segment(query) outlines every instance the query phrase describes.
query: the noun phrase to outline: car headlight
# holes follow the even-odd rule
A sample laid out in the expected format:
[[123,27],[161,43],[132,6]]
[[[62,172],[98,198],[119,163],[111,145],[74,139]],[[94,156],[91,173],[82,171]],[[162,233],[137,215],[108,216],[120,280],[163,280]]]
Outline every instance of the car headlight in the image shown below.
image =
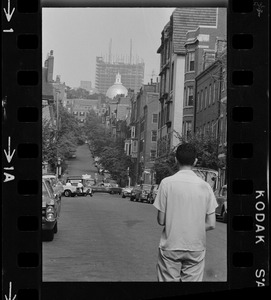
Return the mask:
[[54,213],[48,213],[46,217],[47,220],[52,222],[56,220],[55,219]]
[[53,206],[47,206],[46,209],[46,217],[47,221],[51,222],[55,221],[55,210]]
[[46,214],[50,213],[54,213],[55,211],[53,206],[47,206],[46,209]]

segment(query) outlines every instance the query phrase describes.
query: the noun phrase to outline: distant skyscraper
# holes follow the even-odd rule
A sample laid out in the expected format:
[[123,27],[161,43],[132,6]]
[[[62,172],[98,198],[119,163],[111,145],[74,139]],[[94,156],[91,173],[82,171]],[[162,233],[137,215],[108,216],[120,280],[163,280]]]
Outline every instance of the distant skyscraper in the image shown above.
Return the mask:
[[131,58],[129,58],[128,62],[124,62],[124,57],[122,56],[115,61],[113,61],[110,53],[109,57],[109,61],[105,61],[103,57],[96,57],[96,77],[95,86],[97,90],[101,93],[106,94],[108,88],[114,84],[115,80],[117,74],[120,73],[121,75],[122,84],[128,89],[132,89],[136,92],[140,90],[141,86],[143,85],[144,75],[144,71],[145,65],[143,61],[139,62],[133,63]]

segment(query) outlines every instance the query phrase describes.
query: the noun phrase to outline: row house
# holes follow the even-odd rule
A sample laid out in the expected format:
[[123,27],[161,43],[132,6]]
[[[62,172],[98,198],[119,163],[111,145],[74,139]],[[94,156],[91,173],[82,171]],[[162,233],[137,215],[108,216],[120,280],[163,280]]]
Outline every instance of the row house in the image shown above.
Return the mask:
[[[179,8],[175,9],[171,16],[169,21],[164,28],[161,34],[161,44],[157,51],[160,55],[160,73],[159,110],[158,135],[158,156],[165,154],[179,144],[179,140],[175,132],[181,134],[192,130],[194,95],[194,85],[196,66],[197,61],[201,57],[203,49],[209,48],[214,42],[215,31],[223,23],[225,28],[226,26],[223,22],[223,15],[225,22],[226,10],[222,8],[194,8]],[[198,50],[196,55],[194,50],[197,48]],[[184,124],[186,129],[183,129]]]
[[194,109],[194,134],[199,135],[203,137],[208,136],[212,136],[217,138],[219,143],[218,150],[218,157],[221,162],[221,167],[219,170],[219,181],[220,186],[226,184],[226,162],[227,140],[227,70],[226,66],[227,62],[226,43],[224,40],[220,40],[217,46],[217,49],[212,64],[209,59],[206,65],[208,66],[195,78],[195,95],[196,93]]
[[218,41],[226,39],[226,16],[225,9],[221,8],[217,9],[216,22],[215,24],[207,26],[202,25],[198,26],[195,30],[191,30],[186,33],[186,40],[184,46],[186,52],[185,63],[184,88],[183,114],[182,135],[185,139],[193,132],[194,106],[195,80],[196,76],[202,72],[207,66],[207,64],[214,60],[215,51]]
[[106,127],[110,130],[111,134],[115,139],[120,139],[118,138],[124,139],[127,135],[126,129],[127,125],[127,119],[128,119],[130,115],[131,105],[131,92],[129,92],[127,96],[121,95],[116,95],[113,99],[109,99],[109,102],[107,103],[106,120]]
[[132,183],[153,183],[154,179],[154,175],[152,169],[157,153],[158,120],[159,86],[158,82],[154,83],[151,80],[151,83],[143,85],[138,93],[131,98],[131,111],[129,128],[130,126],[130,133],[125,142],[125,150],[127,155],[131,155],[135,163],[135,171],[134,169],[135,176],[132,180]]
[[99,99],[66,99],[66,104],[65,106],[70,113],[74,115],[79,122],[81,124],[85,123],[88,113],[90,110],[94,110],[98,115],[98,112],[100,107],[100,103]]

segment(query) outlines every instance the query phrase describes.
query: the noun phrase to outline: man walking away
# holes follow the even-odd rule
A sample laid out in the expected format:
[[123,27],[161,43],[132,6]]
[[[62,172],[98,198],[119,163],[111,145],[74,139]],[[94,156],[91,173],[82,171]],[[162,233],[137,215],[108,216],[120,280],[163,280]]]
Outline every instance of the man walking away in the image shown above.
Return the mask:
[[162,180],[159,186],[158,192],[153,205],[158,209],[158,213],[157,220],[160,225],[164,226],[159,246],[157,269],[158,275],[158,281],[202,281],[203,277],[205,261],[206,241],[206,231],[211,230],[215,228],[215,211],[217,204],[215,196],[210,185],[195,174],[192,170],[197,161],[195,148],[191,145],[187,143],[179,145],[176,151],[176,161],[179,167],[179,171],[172,176],[167,177]]

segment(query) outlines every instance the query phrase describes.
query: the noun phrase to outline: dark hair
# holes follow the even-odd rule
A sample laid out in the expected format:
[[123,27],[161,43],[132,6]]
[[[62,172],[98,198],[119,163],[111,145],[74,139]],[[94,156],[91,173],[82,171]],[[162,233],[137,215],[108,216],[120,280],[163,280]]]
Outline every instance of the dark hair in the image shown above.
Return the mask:
[[192,166],[196,158],[196,150],[194,146],[188,143],[184,143],[184,144],[179,145],[176,151],[176,155],[175,153],[176,158],[180,165],[187,165]]

